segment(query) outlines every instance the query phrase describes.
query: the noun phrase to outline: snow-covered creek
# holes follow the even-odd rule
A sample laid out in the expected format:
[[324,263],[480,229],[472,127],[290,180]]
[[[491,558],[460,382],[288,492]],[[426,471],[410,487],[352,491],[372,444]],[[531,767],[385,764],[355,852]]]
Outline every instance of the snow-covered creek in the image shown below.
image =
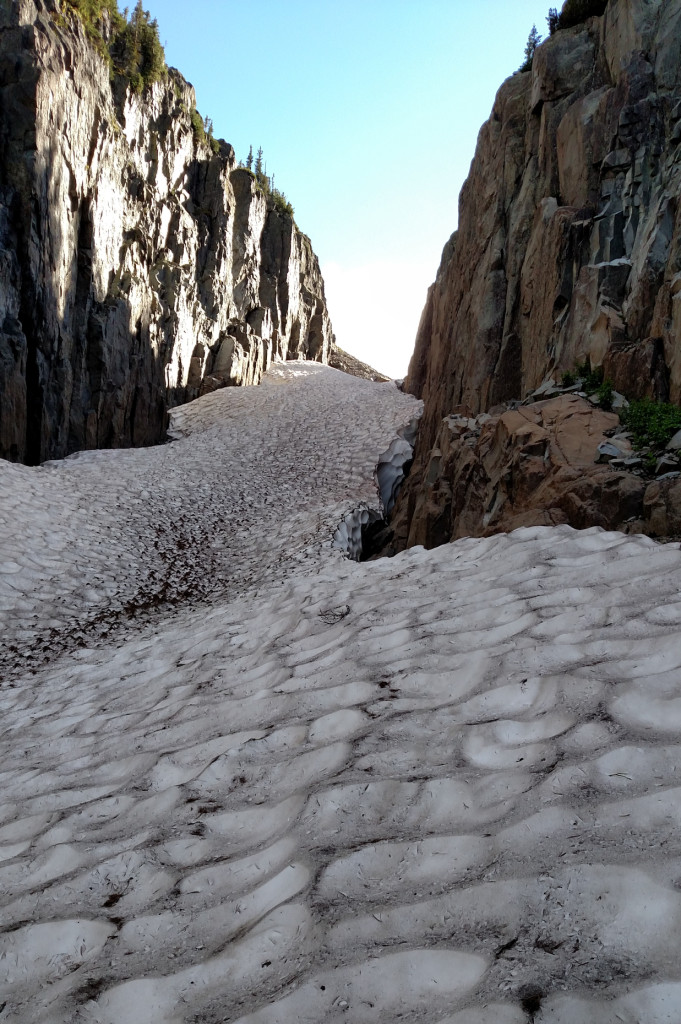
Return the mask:
[[338,524],[362,503],[377,508],[374,464],[416,412],[416,401],[390,384],[373,384],[318,365],[275,365],[260,387],[217,392],[174,413],[175,442],[155,449],[89,453],[35,470],[0,462],[0,619],[4,677],[0,694],[0,1024],[219,1022],[258,1024],[417,1024],[679,1024],[681,1009],[681,557],[679,547],[603,531],[537,528],[357,565],[332,546]]

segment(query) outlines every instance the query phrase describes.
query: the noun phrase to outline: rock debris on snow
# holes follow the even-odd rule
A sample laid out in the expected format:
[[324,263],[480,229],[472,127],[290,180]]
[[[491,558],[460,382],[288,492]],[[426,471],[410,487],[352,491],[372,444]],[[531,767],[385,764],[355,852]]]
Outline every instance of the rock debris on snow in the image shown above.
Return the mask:
[[0,815],[0,1022],[318,1024],[408,1021],[453,1024],[659,1024],[681,1020],[681,778],[681,551],[675,546],[598,530],[534,527],[357,565],[332,546],[333,531],[354,507],[379,507],[372,469],[417,405],[392,385],[360,381],[323,366],[276,366],[260,388],[217,392],[174,414],[175,442],[155,449],[90,453],[36,470],[0,463],[0,594],[6,677],[0,693],[1,798]]

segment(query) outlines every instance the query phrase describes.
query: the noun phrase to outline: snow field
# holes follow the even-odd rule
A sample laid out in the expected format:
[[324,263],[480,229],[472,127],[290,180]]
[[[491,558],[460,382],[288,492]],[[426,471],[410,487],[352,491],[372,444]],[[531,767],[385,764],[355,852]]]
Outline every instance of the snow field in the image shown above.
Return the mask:
[[0,461],[0,625],[3,639],[0,667],[7,675],[50,661],[57,652],[116,637],[131,618],[155,618],[179,604],[196,603],[286,578],[292,566],[316,568],[342,517],[364,501],[378,509],[374,472],[378,453],[393,440],[399,428],[417,413],[420,403],[391,384],[372,384],[315,363],[274,364],[259,387],[224,389],[171,412],[174,443],[147,449],[84,452],[34,469]]
[[[331,369],[278,367],[263,388],[219,393],[177,412],[174,444],[142,452],[92,453],[40,471],[1,466],[3,478],[23,483],[0,507],[24,531],[1,555],[21,570],[0,574],[2,600],[17,596],[17,622],[8,614],[12,672],[0,691],[0,1021],[91,1024],[182,1022],[412,1024],[659,1024],[681,1020],[681,782],[680,778],[681,554],[677,546],[597,531],[537,528],[356,565],[331,547],[332,532],[355,503],[372,501],[371,468],[415,403],[389,386],[351,380]],[[157,521],[165,523],[174,580],[185,580],[188,598],[134,615],[110,611],[110,597],[84,605],[82,590],[99,576],[121,605],[153,590],[154,557],[144,546],[144,507],[134,504],[144,488],[155,495]],[[223,546],[173,548],[172,517],[191,514],[196,536],[214,536],[219,508]],[[235,436],[237,402],[252,449],[269,455],[253,468]],[[62,545],[45,573],[38,555],[53,523]],[[186,482],[189,471],[215,485],[205,501]],[[87,542],[95,536],[108,553],[89,560]],[[54,628],[52,652],[21,631],[44,637]],[[273,434],[291,439],[278,463]]]

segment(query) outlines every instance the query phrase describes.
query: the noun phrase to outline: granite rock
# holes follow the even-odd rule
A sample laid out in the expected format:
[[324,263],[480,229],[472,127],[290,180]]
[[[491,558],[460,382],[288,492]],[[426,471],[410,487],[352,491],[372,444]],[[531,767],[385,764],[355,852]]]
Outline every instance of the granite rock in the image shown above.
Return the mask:
[[112,88],[107,64],[89,40],[79,20],[58,15],[55,0],[7,0],[0,5],[0,437],[0,457],[36,463],[86,448],[146,445],[164,438],[169,408],[220,386],[257,383],[273,358],[306,358],[326,362],[333,340],[320,269],[308,238],[258,187],[252,175],[236,166],[233,148],[222,141],[216,149],[195,137],[189,116],[196,103],[193,89],[176,70],[138,96],[119,79]]
[[626,469],[595,461],[600,450],[609,449],[623,461],[631,449],[627,440],[605,436],[617,425],[617,416],[595,408],[582,398],[566,395],[473,420],[472,428],[460,416],[443,419],[418,493],[406,502],[400,498],[392,523],[392,548],[421,544],[428,548],[466,536],[485,536],[522,527],[566,524],[579,529],[592,526],[656,535],[662,511],[646,513],[644,503],[649,487],[667,491]]
[[[440,269],[427,297],[405,386],[426,403],[413,467],[397,509],[404,519],[429,507],[429,475],[443,418],[453,413],[473,416],[512,399],[519,400],[589,358],[624,396],[681,400],[681,210],[681,79],[678,57],[681,40],[681,0],[611,0],[603,16],[554,34],[537,49],[530,72],[515,74],[500,87],[490,119],[481,129],[471,170],[460,196],[458,229],[444,247]],[[431,528],[417,523],[406,532],[414,537]]]

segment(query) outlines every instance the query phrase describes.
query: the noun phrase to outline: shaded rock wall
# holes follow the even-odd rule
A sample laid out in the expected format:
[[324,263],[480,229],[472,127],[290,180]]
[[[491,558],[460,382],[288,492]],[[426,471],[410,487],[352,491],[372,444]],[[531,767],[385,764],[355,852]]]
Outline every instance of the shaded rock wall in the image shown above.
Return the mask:
[[196,100],[192,89],[176,71],[138,97],[118,81],[112,90],[107,65],[88,40],[77,18],[68,24],[57,17],[54,0],[0,0],[0,457],[35,463],[83,448],[149,444],[164,435],[168,407],[225,384],[256,384],[273,357],[326,360],[333,340],[319,267],[308,238],[259,191],[250,173],[236,168],[233,147],[221,142],[219,154],[193,137],[189,113]]
[[681,397],[681,0],[611,0],[604,16],[556,34],[537,49],[531,72],[513,75],[500,89],[490,118],[480,131],[475,157],[459,201],[459,227],[445,247],[437,279],[429,290],[405,386],[426,402],[414,467],[401,500],[415,511],[418,491],[425,492],[430,456],[444,416],[456,412],[474,415],[535,389],[547,376],[569,369],[587,356],[628,396]]

